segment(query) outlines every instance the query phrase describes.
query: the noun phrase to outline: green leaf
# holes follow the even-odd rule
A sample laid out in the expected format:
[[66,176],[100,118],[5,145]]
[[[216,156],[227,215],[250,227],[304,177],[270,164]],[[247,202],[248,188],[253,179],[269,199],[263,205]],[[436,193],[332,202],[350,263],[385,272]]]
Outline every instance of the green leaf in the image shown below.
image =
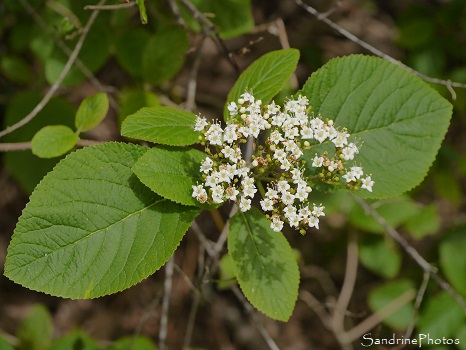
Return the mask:
[[49,348],[52,339],[53,329],[53,324],[51,316],[48,310],[43,305],[37,304],[33,306],[33,307],[24,321],[23,321],[18,330],[19,350],[45,350]]
[[420,334],[429,334],[431,338],[435,338],[450,337],[464,324],[465,316],[464,310],[452,296],[448,292],[444,291],[429,299],[425,308],[420,314],[417,324],[418,330]]
[[184,146],[193,144],[199,141],[199,132],[194,131],[194,126],[196,115],[186,111],[179,110],[169,107],[148,107],[140,110],[134,114],[127,117],[122,124],[121,132],[123,136],[134,138],[161,144],[175,146]]
[[148,186],[151,190],[165,198],[184,205],[195,206],[201,206],[199,202],[192,196],[192,187],[198,183],[203,182],[199,168],[202,161],[206,158],[206,154],[195,149],[183,148],[162,148],[157,147],[149,150],[136,162],[132,169],[141,182]]
[[[372,289],[368,297],[368,304],[373,311],[379,311],[407,293],[412,293],[414,298],[415,290],[413,283],[409,280],[397,280],[385,284]],[[406,329],[409,325],[413,316],[413,307],[412,301],[405,304],[396,310],[393,310],[393,313],[383,320],[384,323],[395,329]]]
[[108,97],[106,93],[99,93],[86,97],[80,105],[76,115],[76,120],[75,122],[78,132],[84,132],[92,129],[99,125],[105,117],[108,111],[109,106],[109,102]]
[[34,191],[18,222],[9,246],[5,267],[5,275],[12,280],[28,288],[57,296],[72,298],[93,298],[123,290],[139,282],[160,268],[174,252],[199,209],[181,206],[158,196],[141,183],[130,169],[147,149],[141,146],[119,143],[107,143],[81,149],[67,156],[41,182]]
[[[250,65],[239,77],[229,94],[227,100],[228,103],[237,100],[245,91],[249,91],[254,95],[256,99],[260,99],[264,102],[271,100],[282,88],[295,70],[299,59],[299,51],[295,49],[285,49],[267,53]],[[224,119],[227,120],[230,116],[226,105],[224,111]]]
[[386,278],[393,278],[398,274],[401,266],[402,256],[392,241],[388,241],[382,237],[372,235],[366,237],[360,245],[359,250],[359,257],[363,265],[368,269]]
[[270,223],[258,209],[254,208],[246,212],[238,212],[231,218],[228,241],[228,250],[234,262],[236,276],[243,293],[253,306],[271,318],[282,321],[287,321],[292,314],[298,294],[299,282],[299,269],[293,251],[283,234],[275,232],[270,228]]
[[141,22],[142,24],[146,24],[148,23],[148,19],[145,5],[144,0],[136,0],[137,4],[139,9]]
[[186,31],[178,26],[168,26],[160,29],[147,43],[142,55],[142,64],[144,80],[155,85],[158,85],[175,76],[184,64],[184,56],[189,47],[189,43]]
[[33,154],[42,158],[54,158],[63,155],[72,149],[76,144],[79,138],[77,134],[69,127],[62,125],[51,125],[43,128],[36,133],[31,142],[31,146]]
[[115,52],[118,63],[128,72],[134,77],[139,78],[143,78],[142,65],[142,53],[150,37],[150,32],[144,28],[139,27],[135,28],[129,28],[123,31],[117,38],[115,43],[116,47],[116,51]]
[[97,343],[84,333],[80,331],[73,331],[65,336],[54,341],[52,345],[48,350],[77,350],[75,349],[84,350],[100,350],[101,348]]
[[466,265],[466,227],[462,226],[452,231],[441,241],[439,249],[440,263],[441,268],[447,279],[458,293],[459,293],[466,298],[466,281],[465,277]]
[[155,350],[156,346],[149,338],[141,336],[134,337],[133,335],[129,337],[125,337],[120,339],[112,344],[107,350]]
[[[304,86],[300,93],[308,97],[315,113],[334,120],[336,126],[347,128],[353,139],[359,139],[362,146],[356,160],[363,167],[366,174],[372,174],[372,178],[375,182],[373,192],[359,191],[358,196],[369,198],[393,197],[409,190],[416,186],[423,180],[437,153],[448,127],[453,106],[422,80],[398,66],[380,58],[358,55],[332,59],[311,76]],[[328,146],[328,142],[306,152],[303,158],[309,162],[314,156]]]
[[[30,194],[39,182],[56,164],[61,159],[55,158],[50,159],[38,158],[30,150],[21,152],[8,152],[3,155],[5,164],[8,171],[26,193]],[[1,141],[8,142],[25,142],[30,141],[39,130],[47,125],[62,124],[72,127],[74,124],[75,111],[73,105],[63,98],[58,97],[52,99],[37,115],[34,119],[24,126],[5,136]],[[4,124],[6,126],[11,125],[23,118],[41,101],[42,96],[34,91],[26,91],[15,96],[11,99],[6,108]]]

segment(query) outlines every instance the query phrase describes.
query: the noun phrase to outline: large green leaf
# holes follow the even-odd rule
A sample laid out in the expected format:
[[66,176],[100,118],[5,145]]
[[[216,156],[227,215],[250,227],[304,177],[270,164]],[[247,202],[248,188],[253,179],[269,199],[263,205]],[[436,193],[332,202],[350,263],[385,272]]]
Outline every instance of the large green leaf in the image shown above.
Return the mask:
[[282,233],[277,233],[270,228],[270,223],[258,209],[253,208],[246,212],[237,212],[231,220],[228,241],[228,250],[234,263],[236,276],[240,286],[245,296],[257,309],[273,319],[287,321],[292,314],[298,293],[299,281],[299,271],[295,256],[288,242]]
[[192,187],[198,183],[203,182],[199,168],[202,161],[206,158],[206,154],[195,149],[183,148],[152,148],[141,157],[132,168],[134,172],[141,181],[143,183],[156,193],[170,200],[181,204],[193,206],[200,206],[200,203],[192,197]]
[[92,298],[120,291],[137,283],[154,272],[164,264],[172,254],[199,210],[171,202],[158,196],[141,183],[130,169],[147,149],[136,145],[117,143],[108,143],[79,150],[67,156],[37,186],[20,218],[9,246],[5,267],[5,276],[28,288],[57,296],[73,298]]
[[429,334],[431,338],[451,337],[464,324],[465,318],[464,310],[454,298],[447,292],[444,291],[432,298],[430,298],[425,308],[420,314],[417,324],[419,333],[422,334]]
[[193,113],[188,112],[169,107],[148,107],[142,109],[126,118],[122,124],[121,132],[123,136],[129,137],[152,142],[157,143],[174,146],[184,146],[193,144],[199,141],[199,133],[193,130],[196,117]]
[[459,293],[464,297],[466,297],[466,280],[465,276],[466,266],[466,227],[463,226],[456,229],[449,234],[441,241],[439,249],[440,261],[440,265],[444,274],[455,289]]
[[184,56],[189,47],[189,43],[186,31],[178,26],[168,26],[159,30],[147,43],[142,55],[142,67],[144,80],[156,85],[160,84],[176,75],[184,63]]
[[[420,79],[398,66],[380,58],[358,55],[333,59],[312,75],[303,88],[300,93],[308,97],[315,113],[335,120],[335,124],[340,127],[346,127],[351,134],[363,143],[360,152],[355,160],[362,165],[365,173],[370,174],[375,182],[373,192],[359,191],[359,196],[379,198],[395,196],[410,190],[423,180],[436,155],[448,127],[453,107],[433,89]],[[320,153],[325,146],[324,144],[306,151],[304,158],[309,162],[316,152]]]
[[[245,91],[249,91],[254,95],[256,99],[260,99],[265,102],[270,100],[279,92],[295,70],[299,59],[299,51],[295,49],[285,49],[267,53],[250,65],[240,76],[228,95],[227,102],[236,101]],[[229,119],[229,112],[225,105],[224,114],[224,118]]]

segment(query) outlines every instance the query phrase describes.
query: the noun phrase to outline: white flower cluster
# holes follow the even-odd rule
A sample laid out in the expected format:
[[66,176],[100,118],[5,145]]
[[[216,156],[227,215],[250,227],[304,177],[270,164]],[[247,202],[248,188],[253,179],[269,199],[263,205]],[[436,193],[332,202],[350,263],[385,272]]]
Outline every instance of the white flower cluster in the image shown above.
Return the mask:
[[[300,96],[296,99],[287,101],[282,109],[273,102],[265,106],[251,94],[246,92],[235,102],[231,102],[228,106],[230,117],[224,129],[219,122],[209,122],[203,117],[197,117],[194,128],[202,134],[201,138],[208,155],[199,167],[205,182],[194,186],[192,196],[202,203],[220,204],[227,200],[234,200],[242,211],[248,211],[251,207],[251,202],[259,188],[262,196],[260,205],[271,221],[271,228],[276,231],[281,231],[285,222],[304,233],[307,227],[319,228],[319,217],[324,216],[324,207],[313,204],[311,209],[308,199],[311,189],[309,182],[321,181],[341,185],[339,174],[346,182],[348,188],[362,188],[371,191],[374,183],[369,176],[363,178],[362,167],[354,166],[348,170],[344,167],[359,151],[357,145],[348,141],[350,136],[345,129],[339,130],[334,127],[332,120],[323,121],[320,117],[313,117],[306,97]],[[329,159],[327,152],[320,156],[316,154],[312,162],[312,167],[321,169],[317,176],[312,178],[303,174],[305,161],[301,159],[304,150],[310,147],[310,142],[321,143],[329,139],[335,145],[335,155]],[[247,142],[248,137],[253,140],[255,152],[249,165],[243,157],[240,145]],[[268,182],[267,191],[263,189],[262,182]],[[264,130],[265,142],[258,137]]]

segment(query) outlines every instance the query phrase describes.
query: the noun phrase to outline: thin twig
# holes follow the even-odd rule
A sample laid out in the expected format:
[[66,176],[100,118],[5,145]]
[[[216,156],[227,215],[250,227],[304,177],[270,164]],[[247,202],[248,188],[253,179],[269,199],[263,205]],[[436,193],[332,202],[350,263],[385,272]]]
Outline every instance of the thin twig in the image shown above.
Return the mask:
[[195,20],[199,23],[205,35],[211,37],[220,49],[225,55],[235,71],[239,72],[239,67],[234,56],[227,48],[223,40],[220,36],[219,32],[216,26],[201,12],[197,8],[190,0],[181,0],[183,4],[191,13]]
[[340,336],[340,341],[344,344],[349,344],[356,340],[380,323],[381,321],[385,319],[414,298],[416,293],[412,290],[406,292],[396,299],[386,305],[381,309],[376,312],[354,327]]
[[[54,42],[67,56],[71,55],[72,51],[58,36],[55,32],[32,6],[31,6],[27,0],[19,0],[19,2],[34,20],[43,31],[53,38]],[[107,86],[102,85],[98,79],[94,75],[87,67],[78,57],[75,62],[77,67],[86,77],[99,91],[106,92],[111,92],[115,90],[114,88]],[[118,109],[118,104],[112,96],[109,96],[110,105],[114,109]]]
[[344,344],[339,337],[345,334],[344,321],[346,312],[353,293],[356,280],[358,265],[358,247],[355,233],[351,231],[349,238],[347,252],[347,258],[344,282],[333,313],[332,324],[332,330],[341,343]]
[[[91,14],[88,21],[82,31],[81,37],[80,37],[67,62],[59,76],[55,82],[48,91],[43,98],[29,114],[18,122],[13,125],[8,127],[4,130],[0,132],[0,138],[27,124],[41,111],[50,100],[55,93],[59,88],[66,76],[76,60],[79,53],[90,29],[94,23],[96,19],[99,12],[98,10],[94,10]],[[98,5],[103,5],[107,0],[101,0]]]
[[324,306],[309,292],[305,290],[304,290],[299,293],[299,298],[309,306],[315,313],[319,318],[323,324],[327,329],[332,331],[332,328],[331,319],[330,315]]
[[166,342],[168,327],[168,316],[172,286],[173,282],[174,260],[174,256],[172,256],[165,265],[165,273],[164,290],[164,294],[162,302],[162,311],[160,321],[159,337],[159,341],[158,348],[161,350],[166,350]]
[[[423,275],[423,280],[416,297],[413,308],[413,313],[409,324],[406,330],[404,335],[404,339],[409,339],[411,336],[415,326],[417,318],[418,313],[427,288],[428,283],[430,278],[430,274],[425,271]],[[405,348],[406,344],[400,345],[391,349],[395,350],[399,350]]]
[[187,26],[180,12],[178,5],[177,0],[168,0],[169,5],[172,11],[176,18],[178,23],[180,26],[181,27],[185,29],[187,28]]
[[466,302],[454,289],[454,288],[439,275],[436,268],[427,262],[394,228],[390,225],[387,222],[380,214],[365,201],[359,197],[353,196],[356,202],[358,202],[366,212],[376,220],[392,238],[396,240],[400,245],[416,262],[425,272],[429,273],[432,278],[446,291],[455,298],[455,299],[463,308],[466,314]]
[[377,49],[348,31],[331,20],[325,15],[319,12],[314,8],[306,4],[301,0],[294,0],[295,3],[317,18],[318,20],[323,22],[351,41],[359,45],[373,54],[399,66],[421,78],[427,82],[446,86],[451,94],[453,100],[456,99],[456,93],[454,92],[453,87],[466,88],[466,84],[450,81],[452,80],[444,80],[427,76],[419,72],[390,56]]
[[[191,306],[188,318],[188,321],[185,333],[183,344],[183,350],[187,350],[190,346],[196,318],[202,296],[201,291],[199,293],[195,293]],[[201,289],[202,287],[204,275],[208,273],[205,270],[205,254],[206,250],[202,243],[198,251],[198,273],[197,280],[198,288]],[[200,235],[204,236],[202,232],[203,231],[199,230]]]
[[187,111],[194,111],[196,107],[195,98],[196,100],[197,81],[199,69],[201,64],[202,52],[203,45],[205,41],[205,37],[203,37],[199,45],[196,49],[194,60],[192,67],[190,71],[190,77],[187,86],[187,90],[186,101],[185,106]]
[[[29,141],[27,142],[5,143],[0,143],[0,152],[20,151],[24,151],[31,150],[31,142]],[[78,139],[76,146],[79,147],[84,147],[91,146],[103,143],[104,141],[100,141],[84,139],[80,139],[79,141]]]
[[106,5],[88,5],[84,6],[84,10],[114,10],[125,9],[133,7],[137,4],[135,0],[132,2],[124,3],[120,4]]
[[254,325],[266,342],[266,343],[271,350],[280,350],[278,346],[267,331],[259,318],[256,313],[254,309],[245,298],[239,288],[235,285],[231,287],[231,288],[237,298],[241,302],[253,321]]

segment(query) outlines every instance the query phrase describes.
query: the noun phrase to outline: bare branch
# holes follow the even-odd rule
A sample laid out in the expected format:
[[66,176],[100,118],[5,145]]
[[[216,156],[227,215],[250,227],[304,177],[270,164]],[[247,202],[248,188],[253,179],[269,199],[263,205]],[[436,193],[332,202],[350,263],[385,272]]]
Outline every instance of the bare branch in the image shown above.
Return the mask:
[[[31,143],[30,141],[28,142],[6,143],[0,143],[0,152],[20,151],[24,151],[32,149],[31,148]],[[104,142],[105,141],[100,141],[84,139],[80,139],[79,141],[78,139],[76,146],[79,147],[85,147],[100,144]]]
[[339,338],[345,334],[344,323],[344,319],[351,297],[353,293],[357,274],[358,264],[358,249],[355,232],[351,232],[348,243],[347,254],[347,259],[345,275],[343,285],[333,313],[332,324],[332,330],[341,343],[345,343]]
[[353,196],[353,197],[363,208],[366,212],[375,219],[378,223],[382,225],[387,233],[400,244],[401,247],[415,260],[417,264],[435,280],[440,286],[442,288],[455,298],[455,299],[463,308],[466,314],[466,302],[454,289],[454,288],[439,275],[436,268],[427,262],[394,228],[388,224],[384,218],[371,206],[365,201],[359,197]]
[[196,104],[195,100],[196,98],[197,82],[198,74],[201,62],[202,54],[202,48],[206,37],[203,37],[199,45],[196,49],[194,60],[192,67],[190,71],[190,77],[187,86],[187,93],[185,106],[187,110],[192,112],[196,108]]
[[164,293],[162,303],[162,311],[160,321],[159,337],[159,341],[158,348],[162,350],[166,350],[166,342],[168,326],[168,316],[172,286],[173,279],[174,263],[174,256],[172,256],[165,265],[165,270]]
[[110,5],[88,5],[84,6],[85,11],[86,10],[114,10],[125,9],[130,8],[136,6],[136,1],[132,1],[132,2]]
[[197,8],[190,0],[181,0],[183,4],[191,13],[194,18],[200,25],[205,35],[212,38],[217,45],[227,58],[230,63],[235,70],[239,72],[239,67],[233,54],[228,50],[215,25],[201,12]]
[[456,94],[453,90],[453,87],[466,88],[466,84],[439,79],[430,77],[423,74],[406,65],[400,61],[382,52],[343,28],[318,11],[314,8],[306,4],[301,0],[294,0],[295,3],[317,18],[318,20],[323,22],[348,39],[359,45],[373,54],[389,61],[390,62],[395,64],[416,75],[427,82],[446,86],[452,95],[452,99],[456,99]]
[[248,302],[238,287],[235,285],[231,287],[231,288],[235,295],[242,304],[248,313],[252,320],[254,325],[257,329],[266,342],[266,343],[271,350],[280,350],[278,346],[267,331],[259,318],[256,313],[254,309]]
[[[43,31],[53,38],[55,44],[69,57],[72,52],[70,48],[59,38],[55,32],[32,6],[31,6],[27,0],[19,0],[19,2],[34,20]],[[115,90],[113,87],[107,86],[102,85],[100,82],[80,59],[77,57],[75,63],[77,67],[86,77],[99,91],[106,92],[111,92]],[[109,100],[112,108],[117,109],[118,105],[116,101],[109,95]]]
[[343,344],[349,344],[359,338],[377,325],[404,305],[410,301],[415,297],[415,292],[411,290],[405,293],[382,308],[348,331],[341,335],[340,339]]
[[[41,111],[50,100],[55,93],[58,89],[71,68],[76,60],[79,53],[90,29],[94,23],[96,19],[99,12],[98,10],[94,10],[91,14],[88,21],[82,31],[81,37],[79,39],[66,64],[61,73],[55,82],[51,87],[43,98],[35,108],[25,117],[18,122],[13,125],[8,127],[4,130],[0,132],[0,138],[27,124]],[[98,5],[103,5],[107,0],[101,0]]]

